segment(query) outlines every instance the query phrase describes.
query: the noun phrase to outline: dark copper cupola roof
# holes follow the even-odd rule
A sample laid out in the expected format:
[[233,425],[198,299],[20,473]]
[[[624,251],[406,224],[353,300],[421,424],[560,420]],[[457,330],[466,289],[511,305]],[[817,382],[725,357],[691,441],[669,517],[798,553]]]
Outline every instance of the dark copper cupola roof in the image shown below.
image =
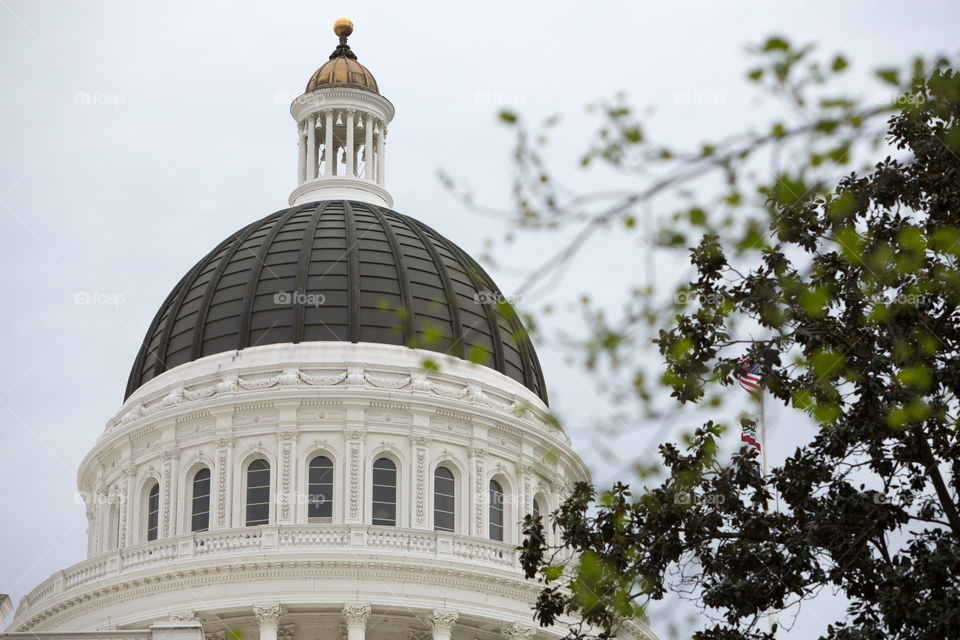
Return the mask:
[[459,247],[422,223],[387,208],[353,201],[331,200],[300,205],[274,213],[234,233],[196,264],[172,291],[153,319],[132,369],[126,391],[126,398],[150,379],[177,366],[213,354],[269,344],[315,341],[342,341],[404,345],[457,356],[490,367],[523,384],[546,402],[547,394],[539,361],[522,323],[486,272]]

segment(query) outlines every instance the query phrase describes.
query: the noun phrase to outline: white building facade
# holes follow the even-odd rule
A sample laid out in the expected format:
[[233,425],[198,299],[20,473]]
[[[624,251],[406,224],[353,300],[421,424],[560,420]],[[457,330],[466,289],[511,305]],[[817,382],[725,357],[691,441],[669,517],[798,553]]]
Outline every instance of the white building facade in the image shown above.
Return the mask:
[[[385,186],[385,136],[395,110],[345,43],[353,26],[341,18],[335,29],[341,43],[290,108],[298,129],[297,185],[286,208],[233,234],[187,274],[158,312],[131,373],[125,402],[81,465],[77,479],[89,522],[87,560],[51,576],[20,601],[7,637],[197,640],[341,640],[388,639],[479,640],[563,637],[565,628],[537,628],[531,610],[541,585],[524,579],[518,560],[523,515],[554,510],[575,482],[590,478],[564,432],[549,420],[545,388],[534,349],[513,310],[497,303],[499,291],[473,260],[434,231],[394,211]],[[654,638],[644,623],[626,625],[623,635]]]

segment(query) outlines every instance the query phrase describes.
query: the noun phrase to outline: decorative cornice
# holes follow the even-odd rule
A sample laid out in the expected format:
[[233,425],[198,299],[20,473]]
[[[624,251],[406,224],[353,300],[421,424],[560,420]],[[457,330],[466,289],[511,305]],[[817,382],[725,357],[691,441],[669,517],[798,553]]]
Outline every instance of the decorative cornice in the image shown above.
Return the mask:
[[[409,371],[400,375],[368,372],[361,367],[350,367],[340,373],[329,375],[309,375],[298,368],[286,367],[272,375],[247,379],[233,373],[224,374],[219,380],[189,391],[182,387],[175,388],[158,400],[143,404],[136,404],[122,411],[107,424],[105,432],[109,433],[118,427],[131,423],[173,406],[209,399],[220,394],[234,394],[246,391],[257,391],[280,386],[289,387],[303,386],[314,387],[338,386],[345,381],[350,386],[363,386],[372,388],[426,393],[444,398],[462,400],[472,405],[489,407],[519,417],[520,409],[526,403],[515,397],[509,397],[500,392],[491,391],[476,383],[459,384],[430,377],[419,371]],[[543,430],[555,432],[563,440],[567,440],[561,431],[549,426],[547,422],[529,411],[524,411],[522,417],[527,422],[533,422]]]
[[365,628],[371,611],[371,606],[368,604],[348,604],[344,606],[343,613],[346,623],[348,627],[360,627]]

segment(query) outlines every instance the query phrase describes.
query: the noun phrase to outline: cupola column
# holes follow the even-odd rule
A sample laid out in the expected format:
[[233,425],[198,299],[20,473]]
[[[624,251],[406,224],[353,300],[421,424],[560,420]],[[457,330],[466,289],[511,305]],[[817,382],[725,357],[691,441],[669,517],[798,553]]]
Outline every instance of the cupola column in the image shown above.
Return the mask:
[[306,180],[314,179],[317,175],[316,140],[316,116],[311,116],[307,118],[307,170]]
[[346,621],[347,635],[347,640],[365,640],[365,632],[371,609],[370,604],[357,604],[351,605],[349,604],[344,606],[343,615]]
[[308,146],[306,137],[306,124],[302,123],[298,126],[298,185],[303,184],[306,180],[307,173],[306,168],[307,162]]
[[346,175],[350,177],[355,177],[354,164],[355,157],[354,134],[354,128],[355,124],[354,117],[354,109],[347,109],[346,128],[345,156],[346,171]]
[[336,154],[334,147],[333,133],[334,123],[334,113],[332,109],[325,112],[325,142],[324,159],[325,165],[324,176],[331,176],[336,175],[335,170],[337,161]]
[[373,119],[371,115],[367,114],[365,119],[364,128],[365,137],[364,146],[364,178],[369,181],[373,182],[373,172],[374,168],[373,159]]
[[386,129],[385,123],[381,122],[377,139],[377,147],[376,156],[377,160],[376,165],[376,182],[381,186],[385,185],[384,178],[384,152]]

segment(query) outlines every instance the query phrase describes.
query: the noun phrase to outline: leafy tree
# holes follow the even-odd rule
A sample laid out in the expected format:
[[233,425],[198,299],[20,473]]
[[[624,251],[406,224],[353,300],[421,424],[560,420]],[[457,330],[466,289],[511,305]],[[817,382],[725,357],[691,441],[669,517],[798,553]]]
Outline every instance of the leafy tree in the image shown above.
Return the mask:
[[[731,136],[687,154],[647,140],[642,126],[622,100],[601,107],[607,122],[582,164],[604,162],[643,183],[616,193],[570,194],[550,177],[541,133],[530,133],[515,113],[503,113],[503,121],[518,129],[516,193],[521,227],[540,230],[581,225],[572,242],[530,276],[528,287],[571,257],[598,228],[641,226],[637,208],[672,190],[685,189],[715,173],[722,187],[656,221],[657,251],[688,250],[695,280],[674,283],[672,292],[638,286],[618,322],[584,302],[589,333],[577,344],[587,367],[621,367],[627,353],[653,343],[664,365],[658,377],[640,368],[630,371],[634,396],[651,416],[664,409],[659,386],[682,404],[719,406],[744,350],[761,366],[763,385],[772,398],[809,416],[822,427],[816,437],[771,471],[768,485],[757,473],[757,454],[744,448],[728,462],[716,455],[723,425],[709,421],[680,445],[667,443],[659,449],[666,474],[662,482],[632,492],[623,482],[603,493],[581,484],[550,518],[556,534],[549,545],[541,520],[527,516],[522,557],[527,576],[545,582],[535,612],[544,626],[573,619],[571,637],[610,637],[624,618],[642,615],[645,605],[672,590],[695,598],[709,615],[695,639],[769,638],[760,621],[769,609],[782,610],[833,588],[849,600],[847,616],[828,627],[827,638],[960,638],[960,399],[960,76],[943,60],[915,61],[908,74],[883,69],[876,76],[891,87],[891,100],[873,105],[831,92],[831,79],[849,67],[842,55],[823,63],[811,60],[811,47],[795,48],[782,38],[771,38],[758,49],[762,62],[748,76],[790,106],[795,121],[774,121],[765,132]],[[837,179],[837,169],[879,152],[886,157]],[[774,163],[768,179],[753,178],[762,152]],[[781,508],[769,512],[765,505],[777,494]]]

